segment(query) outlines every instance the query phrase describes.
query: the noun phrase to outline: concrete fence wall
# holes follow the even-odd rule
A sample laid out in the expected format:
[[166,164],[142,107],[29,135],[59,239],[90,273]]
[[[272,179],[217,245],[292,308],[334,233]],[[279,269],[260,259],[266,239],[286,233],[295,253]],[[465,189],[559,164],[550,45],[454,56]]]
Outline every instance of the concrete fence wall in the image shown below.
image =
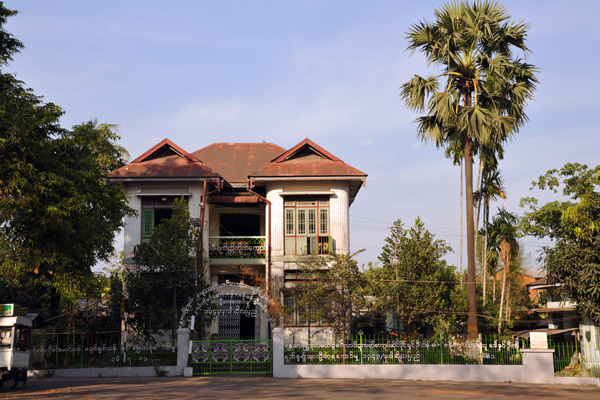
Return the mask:
[[[384,364],[354,365],[293,365],[284,363],[284,330],[276,327],[273,331],[273,376],[277,378],[337,378],[360,379],[396,379],[419,380],[452,381],[509,382],[556,384],[600,385],[600,378],[554,377],[553,357],[554,349],[522,349],[522,365],[454,365],[422,364],[388,365]],[[91,368],[54,370],[53,375],[59,377],[110,377],[155,376],[157,371],[152,367],[123,367],[121,368]],[[178,329],[178,343],[177,366],[159,367],[170,376],[192,376],[192,368],[188,367],[189,337],[189,329]],[[31,377],[43,377],[44,371],[28,371]]]
[[284,338],[283,329],[275,328],[273,334],[273,376],[280,378],[339,378],[362,379],[401,379],[416,380],[502,382],[581,384],[587,384],[600,385],[600,378],[558,378],[554,376],[553,355],[554,349],[522,349],[522,355],[523,365],[454,365],[418,364],[392,365],[388,364],[352,365],[293,365],[284,363]]

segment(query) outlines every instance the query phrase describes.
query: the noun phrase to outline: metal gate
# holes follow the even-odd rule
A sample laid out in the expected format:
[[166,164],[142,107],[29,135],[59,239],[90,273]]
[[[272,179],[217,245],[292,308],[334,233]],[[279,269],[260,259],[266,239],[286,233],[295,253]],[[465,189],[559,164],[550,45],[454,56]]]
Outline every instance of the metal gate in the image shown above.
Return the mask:
[[192,351],[192,359],[193,375],[236,374],[272,374],[272,340],[206,340],[204,341],[194,341]]

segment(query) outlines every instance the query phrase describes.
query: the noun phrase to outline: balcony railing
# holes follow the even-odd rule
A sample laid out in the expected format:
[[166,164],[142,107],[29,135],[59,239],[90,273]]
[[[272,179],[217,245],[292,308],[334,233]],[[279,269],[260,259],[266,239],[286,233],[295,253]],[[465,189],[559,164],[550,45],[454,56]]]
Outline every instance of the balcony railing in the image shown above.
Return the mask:
[[211,236],[209,239],[209,258],[238,258],[250,259],[265,258],[266,250],[266,236]]

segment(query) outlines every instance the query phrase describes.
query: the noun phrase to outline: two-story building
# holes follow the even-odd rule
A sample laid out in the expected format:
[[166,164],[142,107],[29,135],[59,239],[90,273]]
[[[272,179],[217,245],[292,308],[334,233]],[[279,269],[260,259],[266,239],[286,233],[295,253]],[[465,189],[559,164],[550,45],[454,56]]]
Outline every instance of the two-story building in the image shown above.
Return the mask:
[[[349,208],[366,179],[366,174],[344,162],[308,139],[287,150],[273,143],[215,143],[191,153],[165,139],[128,164],[111,173],[111,180],[121,182],[128,196],[129,204],[139,215],[125,219],[124,245],[125,263],[128,268],[134,268],[133,255],[135,246],[152,234],[153,228],[170,215],[175,198],[183,196],[187,199],[192,219],[199,221],[202,215],[204,259],[208,261],[205,273],[207,282],[219,284],[221,308],[216,321],[210,329],[211,338],[267,338],[270,334],[269,320],[263,309],[253,302],[247,301],[252,292],[249,286],[262,284],[269,287],[274,296],[293,310],[293,297],[286,295],[286,289],[294,285],[300,268],[297,263],[302,257],[349,251]],[[302,325],[301,318],[287,318],[288,326]],[[249,268],[259,279],[247,280]]]

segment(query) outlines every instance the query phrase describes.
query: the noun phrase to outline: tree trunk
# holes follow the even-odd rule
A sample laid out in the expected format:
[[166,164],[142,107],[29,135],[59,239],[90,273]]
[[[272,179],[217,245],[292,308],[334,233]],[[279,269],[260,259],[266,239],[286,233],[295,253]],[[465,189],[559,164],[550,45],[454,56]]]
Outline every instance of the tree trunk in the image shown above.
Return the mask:
[[504,259],[503,281],[501,291],[500,306],[498,318],[498,334],[501,334],[503,311],[506,281],[506,275],[508,274],[510,266],[510,247],[509,243],[504,239],[501,244],[501,252],[500,259]]
[[173,289],[173,311],[172,330],[172,334],[171,341],[174,346],[176,344],[177,336],[177,302],[176,298],[177,290],[175,286]]
[[483,305],[485,308],[487,299],[486,295],[487,287],[487,256],[488,234],[489,207],[489,198],[486,198],[484,209],[484,222],[485,226],[484,242],[482,252],[482,285]]
[[[473,143],[469,132],[465,144],[464,152],[465,166],[465,181],[466,211],[467,239],[467,262],[468,284],[468,322],[467,320],[468,336],[471,339],[476,339],[478,333],[477,320],[476,287],[475,260],[474,228],[473,187],[473,160],[472,151]],[[465,100],[466,106],[470,106],[470,98],[466,96]]]
[[482,198],[481,191],[483,178],[482,173],[484,164],[480,157],[478,170],[477,187],[477,192],[479,193],[479,197],[476,205],[475,206],[475,211],[474,232],[475,232],[474,245],[475,249],[477,249],[478,241],[478,232],[479,220]]
[[493,281],[493,301],[495,304],[496,294],[496,280],[497,282],[496,275],[497,270],[494,270]]
[[464,281],[463,272],[463,247],[464,249],[463,241],[464,233],[463,235],[464,215],[464,199],[463,192],[464,194],[463,180],[464,182],[463,175],[463,170],[462,168],[463,164],[461,159],[460,166],[460,174],[461,172],[460,181],[460,286],[461,292],[463,289],[463,279]]
[[507,285],[506,302],[506,309],[505,313],[506,315],[505,320],[507,324],[510,320],[511,316],[510,297],[510,291],[511,287],[510,280]]
[[61,295],[53,285],[50,288],[50,314],[51,318],[55,318],[59,315],[60,311],[60,303]]

